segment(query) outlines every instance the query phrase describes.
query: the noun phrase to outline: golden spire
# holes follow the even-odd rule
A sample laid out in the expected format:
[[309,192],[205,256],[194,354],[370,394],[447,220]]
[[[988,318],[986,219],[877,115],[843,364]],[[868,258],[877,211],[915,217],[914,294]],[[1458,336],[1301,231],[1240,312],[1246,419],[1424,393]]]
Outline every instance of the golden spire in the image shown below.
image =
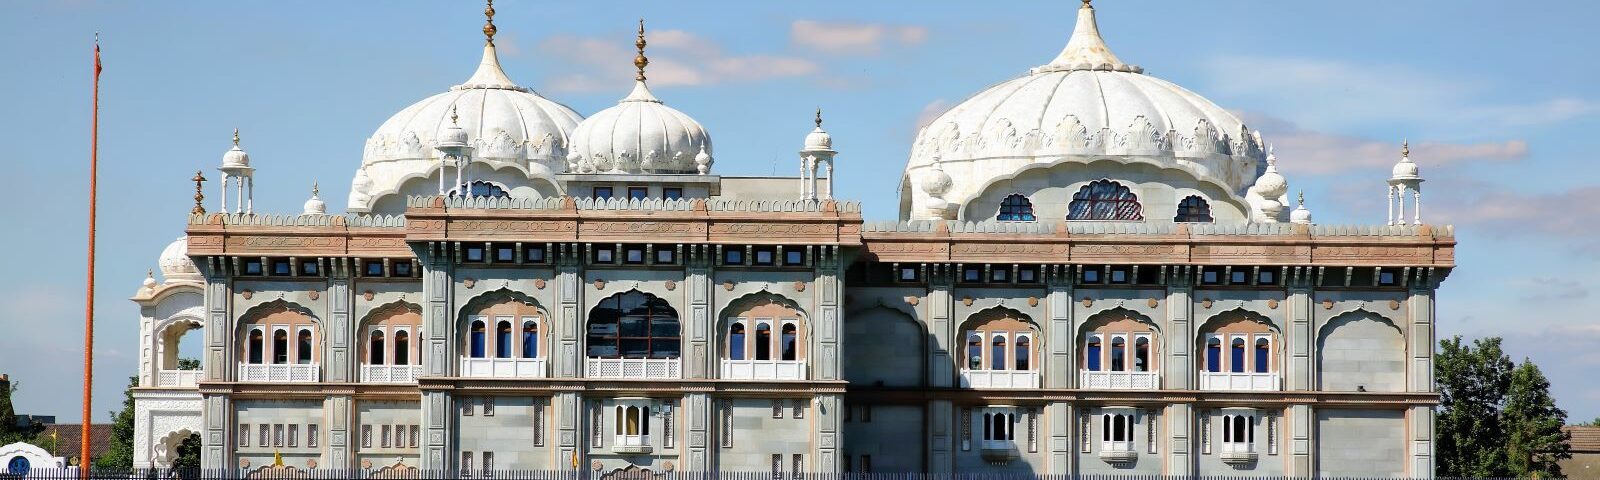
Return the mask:
[[1091,0],[1082,0],[1082,7],[1080,8],[1087,8],[1092,9]]
[[282,457],[281,452],[275,449],[274,452],[274,460],[273,467],[283,467],[284,465]]
[[814,122],[815,122],[816,127],[821,128],[822,124],[822,111],[819,106],[816,111]]
[[1409,157],[1409,142],[1408,138],[1403,140],[1402,151],[1402,157]]
[[194,196],[195,204],[191,212],[192,215],[204,215],[206,212],[202,205],[204,197],[202,190],[202,183],[207,180],[202,176],[202,171],[198,170],[191,180],[195,183],[195,194]]
[[1297,199],[1299,205],[1303,207],[1304,205],[1304,193],[1303,189],[1298,192]]
[[642,82],[646,80],[644,72],[645,68],[649,63],[648,59],[645,55],[645,48],[647,44],[645,37],[644,20],[641,18],[639,22],[638,35],[635,43],[638,53],[634,61],[637,71],[636,80]]
[[318,197],[320,193],[319,190],[319,182],[318,182],[314,180],[313,188],[312,191],[313,197]]
[[455,104],[452,104],[451,110],[451,114],[450,119],[452,120],[452,124],[459,126],[458,121],[457,108]]
[[493,7],[493,0],[487,0],[487,5],[484,11],[486,18],[486,23],[482,30],[486,37],[487,44],[493,45],[493,36],[497,33],[497,29],[493,22],[493,16],[495,15],[495,11]]
[[239,132],[238,128],[234,128],[232,139],[234,147],[238,147],[240,144],[240,139]]

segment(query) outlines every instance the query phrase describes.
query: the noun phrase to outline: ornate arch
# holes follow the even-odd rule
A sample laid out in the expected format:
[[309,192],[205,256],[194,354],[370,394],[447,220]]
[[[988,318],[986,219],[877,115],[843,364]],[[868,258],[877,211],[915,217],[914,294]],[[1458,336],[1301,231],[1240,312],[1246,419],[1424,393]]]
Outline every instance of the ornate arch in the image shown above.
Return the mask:
[[251,307],[237,317],[241,325],[256,317],[268,315],[273,313],[292,312],[301,314],[307,317],[315,324],[320,327],[320,319],[307,307],[294,302],[282,299],[271,300]]
[[177,448],[183,441],[191,437],[200,435],[199,427],[194,430],[184,427],[160,437],[152,447],[151,458],[153,463],[164,466],[170,467],[177,454]]
[[1281,335],[1281,329],[1268,317],[1260,313],[1240,307],[1223,311],[1209,317],[1198,325],[1195,331],[1198,338],[1203,339],[1203,335],[1229,323],[1241,321],[1255,322],[1266,326],[1273,334]]
[[548,318],[548,310],[534,298],[522,292],[513,290],[508,287],[503,287],[485,292],[470,299],[459,308],[456,322],[458,327],[463,326],[472,313],[481,310],[487,307],[506,302],[517,302],[533,307],[543,316]]
[[1026,324],[1036,332],[1042,331],[1038,323],[1028,315],[1016,309],[1000,305],[995,305],[980,310],[970,315],[959,324],[958,331],[964,331],[978,324],[998,318],[1013,318]]
[[1331,317],[1317,328],[1316,341],[1320,344],[1334,329],[1336,324],[1342,325],[1351,321],[1366,318],[1371,318],[1379,320],[1396,331],[1404,340],[1405,332],[1395,320],[1364,307],[1357,307],[1342,312]]
[[1134,310],[1119,306],[1100,311],[1087,317],[1078,329],[1076,337],[1080,340],[1085,339],[1085,334],[1092,331],[1096,328],[1111,322],[1123,319],[1130,319],[1149,326],[1152,331],[1159,335],[1163,334],[1159,324],[1149,317]]
[[809,328],[809,314],[799,303],[783,295],[765,290],[761,290],[745,294],[731,301],[722,308],[716,320],[716,324],[718,331],[726,330],[729,317],[740,312],[746,311],[752,308],[768,305],[777,305],[789,308],[797,312],[806,328]]

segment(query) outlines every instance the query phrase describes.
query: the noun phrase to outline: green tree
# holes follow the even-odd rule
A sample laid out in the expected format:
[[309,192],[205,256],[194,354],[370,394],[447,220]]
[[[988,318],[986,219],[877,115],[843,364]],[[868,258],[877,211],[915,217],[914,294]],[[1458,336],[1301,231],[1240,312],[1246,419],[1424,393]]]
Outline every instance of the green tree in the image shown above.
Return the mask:
[[1556,406],[1549,392],[1549,383],[1538,367],[1526,359],[1513,371],[1503,414],[1503,421],[1508,433],[1507,454],[1511,472],[1520,477],[1554,478],[1562,475],[1557,460],[1571,458],[1568,433],[1562,429],[1566,419],[1566,412]]
[[201,454],[202,446],[200,434],[192,434],[180,442],[176,449],[176,457],[172,463],[172,467],[176,469],[199,469],[201,466]]
[[134,376],[129,376],[129,388],[124,391],[125,398],[123,408],[120,412],[115,411],[111,412],[114,419],[111,442],[107,452],[99,457],[93,459],[94,468],[109,469],[132,469],[133,457],[133,441],[135,433],[134,420],[134,401],[131,388],[138,386],[138,378]]
[[186,358],[179,358],[177,364],[177,370],[199,370],[203,367],[198,359]]
[[1449,477],[1507,477],[1512,473],[1506,458],[1507,435],[1500,418],[1500,412],[1511,382],[1513,362],[1502,352],[1500,338],[1476,339],[1470,346],[1463,343],[1460,335],[1440,342],[1440,350],[1435,357],[1437,387],[1441,397],[1439,411],[1436,421],[1437,475]]
[[1598,417],[1593,420],[1589,422],[1585,423],[1580,423],[1576,426],[1585,426],[1600,427],[1600,417]]

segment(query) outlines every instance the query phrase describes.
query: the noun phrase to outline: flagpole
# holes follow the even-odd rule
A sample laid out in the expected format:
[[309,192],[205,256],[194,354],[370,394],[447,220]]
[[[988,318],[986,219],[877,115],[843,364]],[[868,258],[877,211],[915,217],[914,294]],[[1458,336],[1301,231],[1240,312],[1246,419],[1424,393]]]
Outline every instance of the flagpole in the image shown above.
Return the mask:
[[99,77],[101,72],[100,51],[97,32],[95,36],[91,142],[91,163],[90,167],[87,262],[87,280],[85,314],[84,363],[82,399],[82,416],[79,464],[79,478],[87,479],[90,465],[92,378],[94,326],[94,299],[97,191],[98,106]]

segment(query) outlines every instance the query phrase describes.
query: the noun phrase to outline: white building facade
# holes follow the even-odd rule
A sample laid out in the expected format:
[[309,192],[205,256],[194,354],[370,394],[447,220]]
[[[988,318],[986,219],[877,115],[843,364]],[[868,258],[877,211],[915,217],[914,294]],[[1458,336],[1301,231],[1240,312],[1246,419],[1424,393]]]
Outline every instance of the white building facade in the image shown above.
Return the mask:
[[[148,278],[132,299],[142,307],[135,466],[167,466],[181,440],[200,434],[205,467],[277,474],[325,469],[442,471],[464,476],[499,470],[583,470],[616,477],[677,471],[908,472],[1429,477],[1433,471],[1433,295],[1454,264],[1452,229],[1420,221],[1420,173],[1406,150],[1388,183],[1403,207],[1380,226],[1315,225],[1302,199],[1291,209],[1288,183],[1266,141],[1222,107],[1112,55],[1086,1],[1059,57],[958,103],[917,134],[901,184],[898,221],[864,222],[858,204],[833,198],[835,148],[819,112],[798,153],[800,177],[720,177],[710,131],[649,90],[644,25],[639,30],[636,85],[616,105],[586,117],[509,79],[498,65],[491,6],[482,61],[470,80],[400,111],[369,138],[343,214],[330,215],[315,191],[300,215],[257,215],[247,196],[253,164],[237,140],[223,160],[236,210],[191,215],[188,231],[160,256],[162,279]],[[198,370],[179,363],[176,343],[191,330],[205,346]]]

